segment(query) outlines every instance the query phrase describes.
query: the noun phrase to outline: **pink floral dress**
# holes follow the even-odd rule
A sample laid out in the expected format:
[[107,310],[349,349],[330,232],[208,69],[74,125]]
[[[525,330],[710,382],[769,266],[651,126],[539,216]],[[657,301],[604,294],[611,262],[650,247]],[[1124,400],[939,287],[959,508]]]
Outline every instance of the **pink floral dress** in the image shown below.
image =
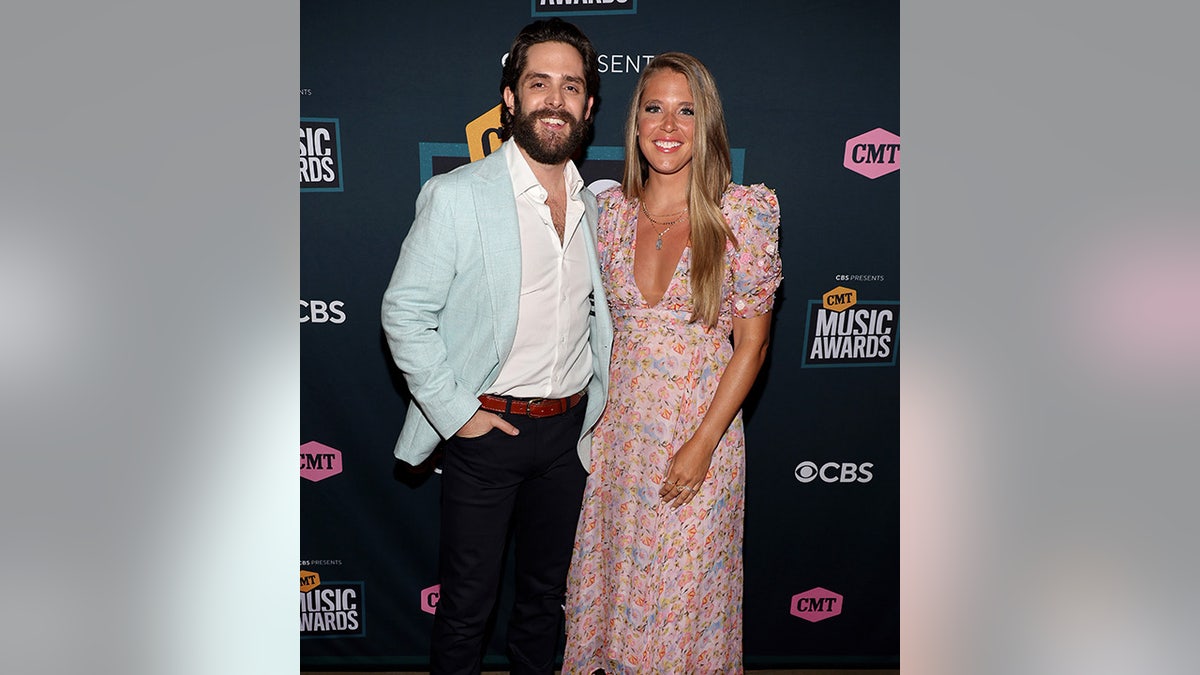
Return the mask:
[[692,502],[676,510],[662,504],[658,495],[668,460],[693,435],[708,407],[734,350],[730,341],[733,317],[752,318],[770,311],[782,275],[778,247],[779,207],[774,192],[760,184],[749,186],[731,185],[723,196],[722,209],[740,245],[727,247],[723,305],[715,330],[692,322],[688,277],[690,248],[685,248],[666,292],[656,307],[647,305],[634,281],[633,270],[638,202],[625,199],[618,187],[601,193],[598,243],[604,282],[615,328],[608,405],[595,433],[591,466],[575,541],[566,599],[567,641],[562,673],[665,673],[679,674],[742,673],[743,538],[745,445],[740,411],[715,450],[708,476]]

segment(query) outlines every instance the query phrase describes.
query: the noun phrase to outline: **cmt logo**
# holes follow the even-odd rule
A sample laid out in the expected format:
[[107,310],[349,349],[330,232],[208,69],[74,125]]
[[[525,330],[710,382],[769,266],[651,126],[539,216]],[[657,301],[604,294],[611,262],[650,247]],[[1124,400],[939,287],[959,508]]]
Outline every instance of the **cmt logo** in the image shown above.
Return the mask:
[[790,613],[795,616],[814,623],[842,614],[843,595],[839,594],[820,587],[817,587],[795,595],[791,599]]
[[341,473],[343,468],[342,459],[342,453],[336,449],[314,441],[311,441],[300,446],[300,471],[301,477],[314,482],[322,480]]
[[502,141],[499,134],[501,125],[501,103],[468,123],[465,129],[470,161],[474,162],[488,155],[500,147]]
[[347,316],[342,310],[344,303],[340,300],[329,301],[317,300],[300,300],[301,313],[300,318],[300,323],[327,323],[340,324],[345,322]]
[[314,589],[320,585],[320,577],[318,573],[302,570],[300,570],[300,592],[304,593]]
[[586,15],[636,14],[637,10],[637,0],[533,0],[532,16],[550,16],[563,14]]
[[440,584],[426,588],[421,591],[421,611],[431,614],[435,614],[437,605],[440,598]]
[[900,137],[881,128],[877,128],[873,130],[849,139],[845,145],[844,164],[845,168],[867,177],[873,179],[900,169]]
[[873,477],[871,470],[874,464],[869,462],[858,464],[846,462],[827,462],[818,466],[815,462],[805,461],[798,464],[794,471],[795,478],[802,483],[810,483],[819,478],[823,483],[869,483]]
[[839,312],[843,310],[854,306],[857,302],[857,292],[853,289],[841,286],[838,286],[822,295],[822,307],[830,311]]

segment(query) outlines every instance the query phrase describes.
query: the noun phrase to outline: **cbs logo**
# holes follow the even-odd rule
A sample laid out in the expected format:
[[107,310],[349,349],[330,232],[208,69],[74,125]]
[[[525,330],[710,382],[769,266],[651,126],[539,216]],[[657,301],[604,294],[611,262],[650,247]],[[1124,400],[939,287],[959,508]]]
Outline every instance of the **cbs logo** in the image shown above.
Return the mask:
[[344,303],[339,300],[329,302],[318,300],[305,301],[300,299],[301,314],[300,323],[327,323],[340,324],[345,322],[346,316],[342,309]]
[[874,465],[870,462],[858,464],[847,462],[827,462],[820,465],[811,461],[800,462],[795,469],[794,473],[797,480],[802,483],[809,483],[819,479],[825,483],[866,483],[871,481],[873,477],[871,470]]

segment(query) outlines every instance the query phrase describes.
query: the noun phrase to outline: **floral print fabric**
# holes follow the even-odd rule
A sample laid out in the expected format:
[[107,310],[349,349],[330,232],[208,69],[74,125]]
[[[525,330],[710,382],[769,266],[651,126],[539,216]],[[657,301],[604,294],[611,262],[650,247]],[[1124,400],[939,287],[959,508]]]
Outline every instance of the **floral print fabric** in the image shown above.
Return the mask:
[[688,280],[690,247],[684,249],[664,297],[653,307],[647,305],[634,281],[633,268],[638,204],[614,188],[601,193],[598,239],[601,267],[615,330],[608,404],[593,440],[592,465],[577,531],[567,593],[567,642],[562,673],[590,673],[601,667],[607,673],[741,673],[745,442],[740,411],[714,451],[710,470],[695,499],[676,510],[663,504],[658,495],[668,460],[695,431],[706,412],[733,351],[730,339],[733,317],[750,318],[770,312],[782,276],[778,245],[779,207],[774,192],[762,185],[734,185],[723,194],[722,209],[739,245],[727,244],[724,300],[716,328],[692,322]]

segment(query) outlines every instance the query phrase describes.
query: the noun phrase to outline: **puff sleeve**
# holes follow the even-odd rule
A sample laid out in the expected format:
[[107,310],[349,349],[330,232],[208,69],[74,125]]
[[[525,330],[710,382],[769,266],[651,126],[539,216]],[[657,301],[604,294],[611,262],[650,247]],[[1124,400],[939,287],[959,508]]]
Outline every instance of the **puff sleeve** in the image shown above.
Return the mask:
[[733,185],[725,197],[725,211],[738,242],[738,247],[730,252],[731,298],[733,316],[739,318],[754,318],[772,310],[776,291],[782,280],[782,263],[778,247],[779,240],[780,210],[775,192],[761,183],[748,186]]

